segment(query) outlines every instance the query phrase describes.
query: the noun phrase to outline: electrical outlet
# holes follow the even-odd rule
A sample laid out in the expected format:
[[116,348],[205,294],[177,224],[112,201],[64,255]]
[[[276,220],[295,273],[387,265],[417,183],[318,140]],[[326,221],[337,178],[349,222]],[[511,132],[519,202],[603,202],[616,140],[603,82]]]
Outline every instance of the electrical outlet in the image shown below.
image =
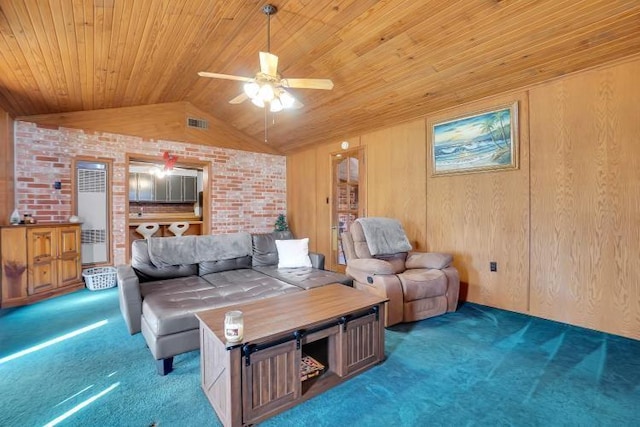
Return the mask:
[[493,261],[491,261],[490,264],[490,271],[492,272],[496,272],[497,270],[497,262]]

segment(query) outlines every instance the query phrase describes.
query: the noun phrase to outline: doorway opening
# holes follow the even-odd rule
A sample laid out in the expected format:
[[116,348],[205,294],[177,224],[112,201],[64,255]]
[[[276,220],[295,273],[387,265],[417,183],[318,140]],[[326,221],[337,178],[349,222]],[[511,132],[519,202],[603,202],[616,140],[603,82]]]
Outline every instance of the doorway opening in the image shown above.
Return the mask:
[[178,230],[180,235],[191,235],[210,234],[211,220],[210,187],[211,162],[179,157],[172,165],[167,172],[166,163],[167,152],[165,158],[131,154],[127,154],[126,163],[126,172],[130,188],[125,203],[126,218],[125,223],[126,235],[126,259],[130,259],[132,241],[145,237],[139,230],[146,231],[148,225],[154,225],[152,237],[173,237]]

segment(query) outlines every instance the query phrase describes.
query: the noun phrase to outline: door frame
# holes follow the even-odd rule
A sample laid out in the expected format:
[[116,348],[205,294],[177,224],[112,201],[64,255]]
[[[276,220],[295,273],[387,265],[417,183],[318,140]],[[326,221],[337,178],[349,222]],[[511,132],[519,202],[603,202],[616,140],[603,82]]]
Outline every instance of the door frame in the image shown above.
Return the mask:
[[330,187],[330,244],[327,269],[344,273],[347,265],[338,263],[338,246],[341,241],[339,234],[339,228],[337,218],[337,193],[336,189],[337,185],[336,181],[337,177],[336,165],[339,163],[339,159],[343,159],[346,157],[358,157],[358,205],[356,218],[358,218],[366,216],[366,197],[367,193],[366,176],[366,146],[358,146],[353,148],[331,153],[330,178],[331,182]]

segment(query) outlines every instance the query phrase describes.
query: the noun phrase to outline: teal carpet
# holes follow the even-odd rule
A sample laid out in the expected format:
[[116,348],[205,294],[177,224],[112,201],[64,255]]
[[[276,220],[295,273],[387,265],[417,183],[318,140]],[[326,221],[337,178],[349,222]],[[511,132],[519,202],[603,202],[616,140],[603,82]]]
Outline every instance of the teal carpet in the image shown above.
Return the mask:
[[[264,426],[460,426],[640,426],[640,342],[509,312],[466,303],[457,312],[419,322],[394,327],[386,331],[386,362],[327,392],[265,422]],[[93,292],[85,290],[28,306],[0,311],[0,426],[37,426],[50,425],[73,426],[219,426],[219,422],[200,388],[199,353],[193,352],[176,357],[173,372],[163,378],[155,373],[155,365],[141,335],[129,336],[119,313],[116,288]],[[25,355],[11,359],[17,352],[65,335],[71,336]]]

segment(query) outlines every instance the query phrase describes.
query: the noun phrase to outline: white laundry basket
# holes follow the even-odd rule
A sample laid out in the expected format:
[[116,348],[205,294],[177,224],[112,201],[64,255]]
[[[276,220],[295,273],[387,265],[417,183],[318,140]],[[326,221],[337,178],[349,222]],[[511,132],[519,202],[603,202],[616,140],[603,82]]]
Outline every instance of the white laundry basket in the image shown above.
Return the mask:
[[86,287],[92,291],[111,288],[115,286],[117,281],[117,269],[114,267],[96,267],[83,270],[82,275],[85,280]]

